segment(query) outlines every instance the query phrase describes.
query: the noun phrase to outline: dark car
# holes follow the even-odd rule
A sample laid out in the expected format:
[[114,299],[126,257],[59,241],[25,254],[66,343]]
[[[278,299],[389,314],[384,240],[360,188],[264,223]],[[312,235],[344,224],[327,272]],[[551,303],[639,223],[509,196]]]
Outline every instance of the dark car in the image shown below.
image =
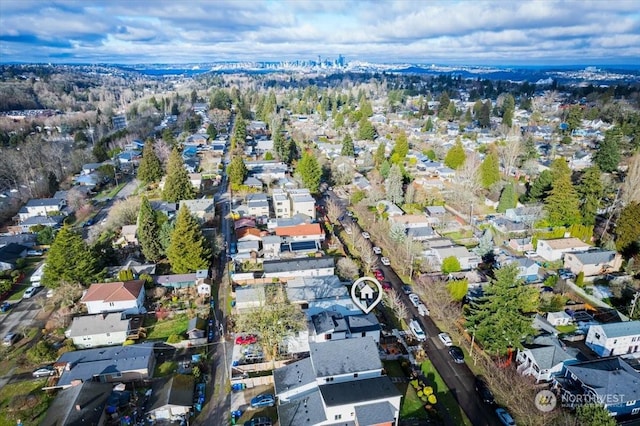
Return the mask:
[[244,423],[244,426],[272,426],[272,420],[268,417],[259,417],[250,420]]
[[497,408],[495,412],[501,422],[504,426],[514,426],[516,425],[515,421],[509,412],[507,411],[503,408]]
[[13,305],[11,303],[4,301],[0,306],[0,312],[4,313],[11,309]]
[[271,394],[261,394],[251,399],[251,403],[250,403],[252,408],[269,407],[271,407],[275,405],[275,397]]
[[482,377],[476,377],[475,382],[475,389],[478,393],[484,403],[491,404],[495,404],[495,399],[486,382]]
[[459,363],[460,364],[464,363],[464,354],[461,348],[456,346],[451,346],[448,351],[455,363]]
[[6,334],[3,340],[3,345],[6,346],[11,346],[18,341],[21,337],[19,333],[9,332],[10,333]]

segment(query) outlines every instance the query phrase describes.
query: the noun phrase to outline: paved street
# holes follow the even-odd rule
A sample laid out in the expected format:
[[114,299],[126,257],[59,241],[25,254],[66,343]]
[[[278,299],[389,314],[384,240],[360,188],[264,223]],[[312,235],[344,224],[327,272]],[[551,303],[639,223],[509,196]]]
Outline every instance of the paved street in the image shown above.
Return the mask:
[[[7,312],[0,315],[0,337],[4,337],[9,332],[22,332],[27,328],[31,326],[33,321],[41,310],[39,303],[43,303],[46,297],[47,288],[41,287],[39,292],[35,294],[32,298],[26,299],[21,299],[18,301],[10,301],[14,306]],[[25,286],[29,286],[30,284],[27,278]]]

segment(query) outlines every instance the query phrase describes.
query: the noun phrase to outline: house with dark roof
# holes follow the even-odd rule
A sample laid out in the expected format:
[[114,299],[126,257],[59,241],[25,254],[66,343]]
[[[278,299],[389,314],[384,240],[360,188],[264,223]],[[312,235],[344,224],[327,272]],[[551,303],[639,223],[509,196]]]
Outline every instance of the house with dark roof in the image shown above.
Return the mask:
[[362,313],[361,309],[354,305],[345,283],[341,282],[337,276],[333,275],[326,276],[299,276],[288,280],[286,284],[286,291],[289,302],[293,304],[299,305],[306,315],[310,317],[324,311],[330,311],[339,313],[345,316],[353,315]]
[[560,401],[563,407],[576,407],[583,404],[594,403],[604,406],[612,416],[619,417],[630,415],[636,415],[640,413],[640,373],[632,367],[622,357],[610,357],[606,358],[565,365],[560,376],[553,379],[553,385],[560,393]]
[[92,381],[114,383],[136,381],[152,377],[155,365],[154,344],[142,344],[86,349],[67,352],[60,356],[54,365],[60,374],[58,381],[52,388],[67,388],[81,382]]
[[155,284],[161,286],[166,287],[170,287],[176,289],[187,288],[195,285],[197,281],[197,272],[195,273],[177,274],[161,275],[157,275],[153,277]]
[[517,370],[522,375],[535,377],[536,382],[547,382],[551,380],[553,376],[559,374],[565,364],[578,362],[579,349],[566,347],[557,337],[550,335],[542,335],[535,338],[531,344],[525,344],[523,349],[519,349],[516,357],[516,361],[518,365]]
[[602,357],[617,355],[634,354],[640,354],[640,320],[628,321],[604,324],[595,324],[590,326],[585,339],[585,344],[597,354]]
[[59,228],[64,220],[65,216],[61,215],[56,215],[54,216],[33,216],[26,219],[19,224],[22,233],[26,233],[31,232],[31,228],[35,226],[42,226],[54,228]]
[[298,258],[283,260],[265,260],[263,264],[264,278],[277,278],[282,281],[286,281],[292,278],[299,277],[315,277],[331,275],[335,275],[335,265],[333,256],[324,256],[320,257],[314,257]]
[[280,424],[284,426],[301,425],[336,424],[397,425],[401,398],[401,394],[388,376],[383,375],[382,364],[379,357],[377,345],[371,337],[310,343],[310,357],[274,370],[275,393],[279,400],[278,411]]
[[576,275],[582,272],[585,277],[594,276],[619,271],[622,265],[622,256],[615,251],[598,249],[584,252],[569,252],[564,254],[564,267],[571,270]]
[[189,339],[199,339],[205,337],[206,327],[206,323],[205,319],[197,316],[189,320],[186,333],[187,333]]
[[28,247],[18,244],[14,243],[10,243],[0,248],[0,271],[15,269],[17,260],[25,257]]
[[540,265],[531,259],[527,258],[514,258],[511,262],[516,264],[518,268],[518,273],[517,278],[522,280],[528,283],[537,281],[540,279],[538,275],[540,267]]
[[106,424],[106,419],[105,409],[108,400],[112,392],[113,384],[86,381],[59,391],[56,395],[41,423],[40,426],[100,426]]
[[144,281],[140,280],[134,280],[132,281],[122,282],[100,283],[92,284],[85,293],[80,301],[86,305],[89,314],[96,314],[108,312],[122,312],[128,314],[137,314],[147,312],[144,306],[145,294]]
[[175,375],[157,380],[152,384],[152,392],[148,404],[148,409],[146,413],[150,419],[156,422],[161,421],[174,421],[187,420],[193,404],[195,380],[194,376],[190,375],[175,374]]

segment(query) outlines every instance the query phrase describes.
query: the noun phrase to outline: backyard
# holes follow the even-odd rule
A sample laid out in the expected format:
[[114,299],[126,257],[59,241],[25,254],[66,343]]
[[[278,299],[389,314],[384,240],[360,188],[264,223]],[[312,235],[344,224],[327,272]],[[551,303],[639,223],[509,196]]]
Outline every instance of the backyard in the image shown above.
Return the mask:
[[29,380],[12,383],[4,386],[0,389],[0,426],[15,426],[19,418],[23,425],[38,425],[44,416],[53,397],[40,389],[46,384],[46,379],[39,379],[37,380]]
[[427,418],[427,413],[423,406],[424,404],[418,397],[415,389],[411,386],[402,369],[399,361],[384,361],[384,367],[386,372],[389,377],[401,379],[403,381],[395,383],[403,396],[402,403],[400,409],[400,419],[423,419]]
[[144,326],[148,331],[147,336],[147,340],[165,340],[172,335],[177,335],[185,337],[184,334],[187,330],[189,319],[186,314],[181,314],[169,319],[159,320],[155,317],[149,316],[145,319]]

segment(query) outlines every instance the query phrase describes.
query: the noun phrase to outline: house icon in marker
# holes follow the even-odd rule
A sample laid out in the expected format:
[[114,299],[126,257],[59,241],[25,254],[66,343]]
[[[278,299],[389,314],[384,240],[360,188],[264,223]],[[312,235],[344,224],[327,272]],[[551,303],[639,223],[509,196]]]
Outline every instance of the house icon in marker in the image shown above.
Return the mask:
[[360,290],[360,299],[373,299],[374,295],[374,291],[372,287],[368,285],[365,284]]

